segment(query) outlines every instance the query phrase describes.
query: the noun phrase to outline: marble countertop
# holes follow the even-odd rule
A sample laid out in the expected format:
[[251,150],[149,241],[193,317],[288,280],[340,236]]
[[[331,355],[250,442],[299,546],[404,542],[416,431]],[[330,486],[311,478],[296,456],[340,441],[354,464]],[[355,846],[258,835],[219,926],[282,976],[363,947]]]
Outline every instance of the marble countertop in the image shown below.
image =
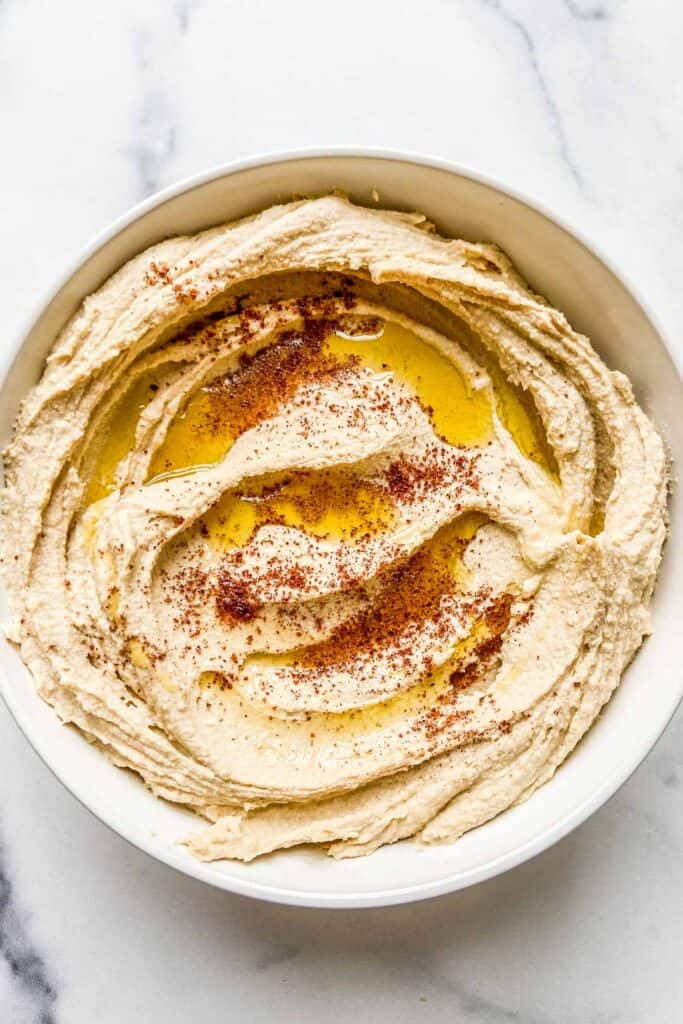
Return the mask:
[[[3,234],[0,281],[7,338],[19,329],[33,302],[94,233],[145,195],[208,165],[267,150],[340,143],[420,150],[470,164],[534,195],[591,235],[637,280],[673,338],[683,333],[683,81],[680,74],[683,8],[669,0],[349,0],[342,6],[319,0],[122,0],[107,5],[75,0],[4,0],[0,7]],[[646,762],[606,807],[552,850],[498,879],[439,900],[384,910],[322,912],[264,904],[212,890],[157,864],[108,831],[75,801],[47,771],[2,706],[0,710],[0,1020],[5,1024],[93,1024],[292,1020],[555,1024],[666,1024],[680,1019],[683,991],[680,951],[683,946],[683,716],[680,712]]]

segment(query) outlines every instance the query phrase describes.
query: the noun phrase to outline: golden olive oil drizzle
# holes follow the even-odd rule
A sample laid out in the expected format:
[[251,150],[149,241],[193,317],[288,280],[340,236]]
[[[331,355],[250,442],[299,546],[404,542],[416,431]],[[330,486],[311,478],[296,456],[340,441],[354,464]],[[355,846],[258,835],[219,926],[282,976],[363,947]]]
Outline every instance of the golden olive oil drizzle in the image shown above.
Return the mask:
[[182,473],[216,464],[222,460],[239,435],[228,429],[224,419],[216,417],[215,411],[216,399],[209,389],[202,387],[192,395],[172,421],[164,439],[151,461],[148,474],[148,481],[171,477]]
[[[461,370],[440,350],[399,325],[387,321],[377,335],[362,338],[332,332],[322,344],[323,355],[341,367],[352,359],[362,368],[391,375],[406,386],[416,395],[431,418],[436,432],[450,444],[466,446],[485,443],[491,438],[493,429],[490,403],[485,392],[471,388]],[[217,407],[222,397],[208,386],[195,393],[171,424],[165,440],[152,461],[149,476],[152,480],[161,475],[217,462],[225,456],[239,433],[228,426],[229,420]]]
[[[472,388],[460,368],[439,349],[411,331],[392,322],[385,322],[381,331],[371,336],[358,337],[332,332],[322,343],[323,358],[342,367],[351,360],[375,373],[388,373],[414,393],[429,416],[438,435],[453,446],[483,445],[492,438],[493,430],[492,409],[486,390]],[[148,482],[215,465],[225,456],[240,433],[240,416],[226,415],[219,405],[227,396],[210,384],[195,391],[172,420],[165,438],[150,462]],[[117,468],[133,448],[139,416],[153,396],[157,381],[154,372],[142,375],[125,394],[115,408],[97,452],[86,495],[87,505],[101,499],[114,489]],[[492,380],[498,414],[520,449],[557,479],[557,465],[544,433],[542,424],[530,395],[508,381],[492,355],[482,346],[477,352]],[[370,519],[385,518],[366,492],[359,491],[339,506],[348,508],[349,521],[345,526],[331,510],[329,521],[319,526],[323,534],[343,536],[359,531],[358,514],[364,507]],[[245,510],[240,503],[230,514],[237,540],[246,534],[250,517],[257,523],[259,513]],[[292,520],[297,519],[296,502],[283,512]],[[304,522],[302,516],[301,528],[316,527],[315,522]],[[272,406],[263,406],[266,417],[273,414]]]
[[397,515],[394,503],[388,491],[377,482],[350,468],[340,467],[322,470],[289,471],[255,478],[240,487],[239,492],[226,493],[215,506],[201,518],[197,526],[215,548],[224,550],[245,545],[259,527],[269,523],[301,529],[314,536],[339,541],[350,541],[387,530],[395,523]]
[[493,424],[490,403],[486,391],[473,389],[458,366],[435,346],[423,340],[413,332],[392,322],[386,322],[378,335],[360,338],[335,333],[326,340],[328,350],[342,357],[352,355],[360,360],[361,365],[377,372],[389,373],[416,395],[429,415],[436,433],[450,444],[466,446],[485,444],[493,435]]
[[510,381],[504,374],[492,353],[488,353],[486,368],[492,381],[498,416],[520,450],[530,459],[540,466],[554,481],[559,483],[559,470],[553,450],[548,442],[543,423],[530,393]]
[[125,392],[116,404],[107,422],[96,441],[96,450],[92,471],[89,477],[85,498],[85,505],[90,505],[104,498],[115,489],[116,472],[121,462],[130,454],[134,447],[137,426],[142,413],[152,399],[158,386],[159,371],[151,371],[141,375]]

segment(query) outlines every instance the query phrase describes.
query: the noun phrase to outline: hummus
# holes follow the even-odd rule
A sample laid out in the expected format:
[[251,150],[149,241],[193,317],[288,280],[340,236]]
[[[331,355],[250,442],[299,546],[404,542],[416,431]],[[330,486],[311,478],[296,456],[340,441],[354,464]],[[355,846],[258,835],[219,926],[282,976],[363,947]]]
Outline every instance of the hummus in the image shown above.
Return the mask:
[[358,856],[411,835],[425,843],[448,842],[530,795],[548,780],[594,721],[650,627],[648,609],[666,531],[667,464],[661,438],[637,404],[625,376],[607,369],[586,338],[526,285],[496,246],[441,238],[421,216],[364,209],[334,196],[278,206],[233,224],[163,242],[129,262],[85,302],[59,336],[39,383],[23,403],[5,459],[2,564],[14,618],[8,629],[45,700],[116,765],[136,771],[153,793],[201,815],[186,844],[199,859],[249,859],[278,848],[314,842],[336,857]]

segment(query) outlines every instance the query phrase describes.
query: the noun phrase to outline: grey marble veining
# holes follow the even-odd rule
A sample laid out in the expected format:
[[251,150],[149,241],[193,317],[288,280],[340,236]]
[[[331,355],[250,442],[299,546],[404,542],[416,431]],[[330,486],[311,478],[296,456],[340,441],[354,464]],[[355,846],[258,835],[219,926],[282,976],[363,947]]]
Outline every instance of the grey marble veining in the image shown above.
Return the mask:
[[[559,154],[579,189],[585,191],[585,184],[572,154],[566,137],[562,114],[554,99],[539,59],[533,26],[533,20],[524,18],[515,12],[517,5],[508,6],[501,0],[484,0],[484,4],[494,9],[514,31],[522,41],[526,56],[532,71],[557,143]],[[568,6],[572,14],[577,14],[577,8],[573,4]]]
[[55,1024],[54,1008],[57,994],[54,980],[44,958],[32,941],[30,925],[26,912],[22,910],[12,882],[4,844],[0,844],[0,952],[5,978],[0,977],[5,1003],[6,1020],[10,1019],[8,1010],[11,1005],[11,1018],[18,1024],[20,1020],[34,1021],[38,1024]]
[[580,20],[589,21],[602,21],[607,19],[608,15],[608,10],[605,5],[594,3],[581,3],[576,0],[564,0],[564,4],[572,15]]
[[164,168],[174,159],[177,150],[176,131],[172,99],[156,80],[154,66],[157,47],[154,34],[148,29],[136,30],[133,36],[133,47],[139,79],[137,106],[137,122],[134,133],[134,140],[129,151],[135,168],[140,198],[144,198],[158,190],[162,186]]
[[[342,10],[322,0],[120,0],[115,4],[0,1],[0,35],[3,226],[0,268],[5,338],[18,330],[38,297],[95,231],[151,192],[211,164],[269,150],[340,143],[420,150],[471,164],[536,196],[592,236],[636,279],[672,337],[683,337],[680,271],[683,260],[683,88],[680,81],[682,6],[660,0],[349,0]],[[364,912],[321,912],[261,904],[212,890],[151,861],[98,823],[54,780],[0,706],[0,1024],[117,1024],[121,1021],[164,1022],[363,1020],[468,1024],[668,1024],[679,1019],[683,988],[679,961],[683,938],[683,720],[680,713],[650,756],[609,804],[553,849],[499,879],[428,903]]]

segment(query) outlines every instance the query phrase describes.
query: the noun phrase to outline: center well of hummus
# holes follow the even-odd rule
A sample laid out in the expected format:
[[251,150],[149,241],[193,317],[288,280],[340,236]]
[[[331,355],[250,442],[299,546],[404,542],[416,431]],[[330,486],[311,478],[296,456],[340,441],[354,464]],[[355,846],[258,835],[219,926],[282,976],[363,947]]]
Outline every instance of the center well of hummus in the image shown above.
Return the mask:
[[[239,706],[256,722],[278,721],[295,748],[306,738],[300,722],[314,722],[316,734],[343,735],[345,744],[373,729],[395,729],[403,716],[415,716],[425,736],[443,728],[464,687],[473,693],[495,657],[511,620],[513,601],[527,575],[516,542],[492,521],[487,468],[506,436],[550,481],[557,478],[541,423],[531,398],[507,380],[491,355],[459,348],[433,331],[359,313],[301,318],[296,306],[288,324],[263,314],[248,318],[236,351],[215,357],[209,345],[202,362],[146,368],[112,408],[111,428],[97,454],[94,497],[128,492],[152,518],[173,508],[173,523],[155,560],[153,601],[173,658],[195,681],[196,714],[217,721],[228,721]],[[155,665],[155,646],[136,634],[127,643],[149,666]],[[105,605],[118,621],[126,621],[117,589]],[[102,514],[101,503],[87,518],[92,549]],[[159,669],[164,692],[174,692],[175,682],[164,665]]]
[[491,436],[491,406],[487,396],[470,385],[459,368],[436,347],[397,324],[376,319],[347,317],[345,321],[312,320],[280,333],[254,352],[243,356],[239,367],[208,382],[192,395],[169,429],[168,435],[152,461],[149,474],[152,479],[164,473],[181,471],[217,462],[244,431],[276,413],[296,392],[315,381],[330,388],[330,404],[334,404],[333,380],[348,371],[392,379],[406,386],[427,412],[437,433],[452,445],[484,444]]
[[[312,319],[274,335],[241,355],[233,368],[201,384],[185,398],[148,463],[147,481],[210,466],[223,459],[238,436],[273,415],[301,389],[312,382],[331,382],[350,368],[400,383],[415,397],[429,417],[436,434],[452,446],[485,445],[492,437],[492,417],[494,408],[520,450],[556,479],[558,469],[530,394],[508,381],[490,352],[477,351],[493,384],[493,398],[468,377],[445,350],[401,325],[378,318],[347,317],[339,319]],[[159,370],[142,373],[115,406],[106,434],[97,442],[98,455],[87,493],[87,503],[101,499],[116,486],[117,471],[133,447],[142,412],[168,386]],[[348,530],[360,529],[358,501],[349,493],[340,504],[355,507]],[[242,509],[243,526],[239,526],[236,508],[230,514],[237,537],[247,529],[246,523],[257,511]],[[333,502],[341,498],[342,476],[326,489]],[[361,499],[370,519],[378,517],[365,491]],[[301,498],[301,482],[293,487]],[[336,522],[336,529],[345,529],[344,523]],[[252,504],[258,504],[257,495],[252,495]]]

